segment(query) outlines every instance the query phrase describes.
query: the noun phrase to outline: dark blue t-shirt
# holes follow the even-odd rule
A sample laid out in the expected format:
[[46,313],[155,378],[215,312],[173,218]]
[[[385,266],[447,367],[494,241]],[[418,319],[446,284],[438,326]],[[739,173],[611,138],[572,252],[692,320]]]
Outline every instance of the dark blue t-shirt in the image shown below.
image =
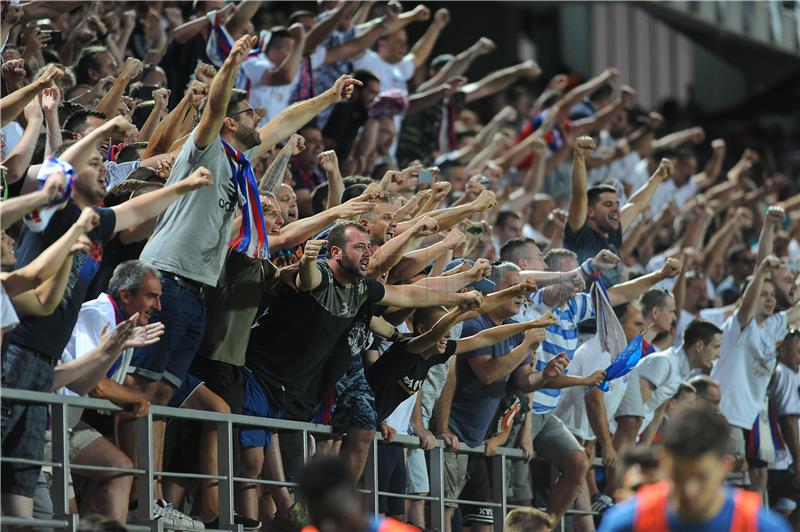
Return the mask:
[[[611,231],[606,238],[590,228],[587,221],[578,231],[573,231],[567,223],[564,230],[563,246],[577,254],[579,263],[592,258],[604,248],[619,256],[622,245],[622,232],[621,228]],[[620,283],[622,271],[621,261],[615,268],[603,272],[603,280],[607,288]]]
[[[727,488],[725,502],[720,512],[710,520],[703,523],[693,523],[682,520],[673,509],[669,508],[668,515],[669,530],[685,532],[717,532],[730,530],[734,504],[732,488]],[[635,505],[636,497],[612,508],[603,516],[598,532],[623,532],[632,531],[635,518]],[[758,515],[758,530],[762,532],[790,532],[790,527],[782,517],[762,507]]]
[[[116,216],[113,209],[93,207],[100,217],[99,225],[87,235],[93,243],[88,253],[81,253],[74,256],[71,270],[63,298],[53,314],[43,317],[21,316],[20,324],[11,333],[10,342],[48,355],[55,359],[60,357],[71,335],[92,279],[99,270],[103,255],[103,248],[113,237],[116,221]],[[18,268],[29,264],[45,249],[61,237],[80,217],[81,210],[71,200],[65,207],[54,214],[44,231],[36,233],[24,227],[15,248]]]
[[[520,333],[492,346],[464,354],[457,364],[457,384],[452,405],[449,424],[450,430],[461,440],[471,446],[477,446],[484,443],[489,427],[506,392],[506,384],[510,374],[490,384],[484,384],[473,371],[468,362],[469,358],[489,355],[494,358],[508,355],[515,348],[522,343],[524,335]],[[486,314],[464,322],[460,338],[472,336],[482,331],[497,326]],[[530,365],[532,360],[529,354],[519,366]],[[503,321],[503,325],[517,322],[510,318]]]

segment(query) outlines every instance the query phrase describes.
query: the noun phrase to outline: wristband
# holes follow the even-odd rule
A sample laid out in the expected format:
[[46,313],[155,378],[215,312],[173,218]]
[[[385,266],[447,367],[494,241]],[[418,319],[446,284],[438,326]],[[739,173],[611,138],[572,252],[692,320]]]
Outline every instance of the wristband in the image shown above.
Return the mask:
[[596,274],[599,272],[593,267],[592,259],[588,259],[582,263],[580,269],[583,274],[588,278],[592,278]]

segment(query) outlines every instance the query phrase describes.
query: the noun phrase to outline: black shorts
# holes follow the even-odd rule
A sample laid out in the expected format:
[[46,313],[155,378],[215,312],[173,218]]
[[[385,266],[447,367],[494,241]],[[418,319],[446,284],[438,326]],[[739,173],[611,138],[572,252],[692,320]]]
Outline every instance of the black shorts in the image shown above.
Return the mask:
[[782,470],[769,470],[768,475],[768,490],[770,502],[774,504],[781,498],[788,498],[800,502],[800,486],[793,485],[792,473],[787,469]]
[[[48,407],[44,404],[29,403],[4,400],[0,409],[2,413],[2,455],[7,457],[41,461],[44,456],[45,432],[47,427]],[[54,371],[51,357],[15,344],[9,344],[2,360],[2,387],[42,392],[48,392],[52,384]],[[33,497],[42,465],[2,463],[2,493],[20,495],[29,498]]]
[[[491,490],[489,472],[489,458],[479,454],[469,454],[467,469],[467,481],[459,498],[474,501],[489,501]],[[468,526],[493,523],[493,508],[486,506],[462,504],[459,507],[464,527]]]
[[[401,446],[394,444],[380,444],[378,448],[378,458],[377,462],[378,472],[378,490],[402,495],[406,493],[406,472],[404,451]],[[391,517],[396,516],[403,516],[405,512],[405,500],[401,498],[380,496],[379,501],[379,512]]]
[[766,461],[762,460],[757,457],[756,452],[751,449],[750,440],[752,431],[748,430],[742,429],[744,434],[745,442],[745,446],[746,460],[749,468],[767,468],[768,464]]
[[233,365],[225,362],[212,360],[197,355],[191,368],[191,373],[197,377],[212,391],[223,399],[229,405],[232,414],[242,414],[244,405],[245,389],[242,367]]

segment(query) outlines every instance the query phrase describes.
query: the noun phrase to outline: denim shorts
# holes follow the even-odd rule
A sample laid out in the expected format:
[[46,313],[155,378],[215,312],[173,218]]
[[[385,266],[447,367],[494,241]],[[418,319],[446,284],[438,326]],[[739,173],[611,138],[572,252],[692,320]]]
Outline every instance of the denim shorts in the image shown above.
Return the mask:
[[[2,413],[2,455],[8,457],[43,461],[48,412],[47,405],[4,400],[0,409]],[[49,391],[53,381],[53,362],[51,357],[15,344],[9,344],[2,360],[2,387],[44,392]],[[2,493],[19,495],[30,498],[34,496],[41,469],[41,465],[3,463],[1,468],[2,474]]]
[[128,372],[137,374],[155,381],[165,380],[179,389],[196,355],[205,330],[206,316],[206,309],[201,295],[179,285],[171,275],[161,275],[162,288],[161,309],[151,314],[150,323],[161,322],[166,328],[159,342],[146,347],[135,349]]
[[[283,419],[283,412],[272,405],[262,385],[248,368],[244,368],[245,396],[243,415],[267,418]],[[257,447],[268,447],[271,443],[272,430],[259,427],[247,427],[240,430],[240,443],[244,448]]]

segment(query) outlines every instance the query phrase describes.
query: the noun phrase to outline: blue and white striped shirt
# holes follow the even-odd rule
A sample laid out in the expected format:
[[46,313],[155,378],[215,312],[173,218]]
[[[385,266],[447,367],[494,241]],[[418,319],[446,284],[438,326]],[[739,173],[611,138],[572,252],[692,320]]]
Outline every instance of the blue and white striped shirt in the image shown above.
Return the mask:
[[[519,315],[520,321],[528,321],[537,318],[548,311],[552,312],[558,321],[557,324],[547,327],[545,340],[541,344],[537,350],[535,370],[542,371],[550,361],[563,351],[571,360],[578,345],[579,334],[578,323],[595,317],[595,311],[591,297],[588,293],[579,293],[562,308],[552,308],[543,303],[543,290],[539,290]],[[535,390],[533,398],[533,412],[538,413],[544,413],[552,411],[556,408],[560,394],[560,389],[545,389]]]

